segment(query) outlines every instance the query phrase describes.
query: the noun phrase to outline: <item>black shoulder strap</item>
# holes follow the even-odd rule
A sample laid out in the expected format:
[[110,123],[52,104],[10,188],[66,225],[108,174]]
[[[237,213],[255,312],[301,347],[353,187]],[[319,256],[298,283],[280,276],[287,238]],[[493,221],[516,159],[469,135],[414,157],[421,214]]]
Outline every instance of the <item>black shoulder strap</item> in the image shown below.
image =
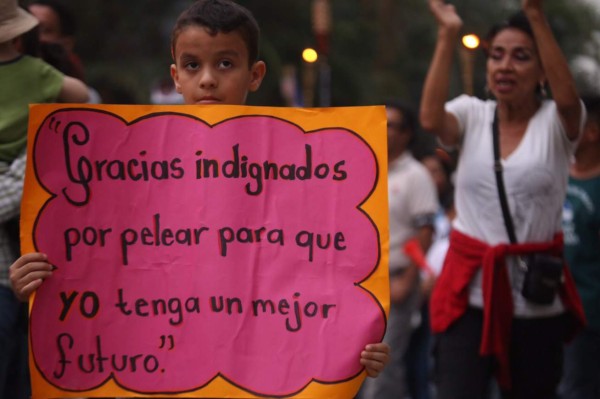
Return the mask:
[[503,181],[503,170],[500,158],[499,137],[499,131],[498,124],[497,111],[495,109],[492,127],[493,135],[494,167],[499,197],[505,225],[510,242],[513,243],[517,243],[513,222],[511,217]]

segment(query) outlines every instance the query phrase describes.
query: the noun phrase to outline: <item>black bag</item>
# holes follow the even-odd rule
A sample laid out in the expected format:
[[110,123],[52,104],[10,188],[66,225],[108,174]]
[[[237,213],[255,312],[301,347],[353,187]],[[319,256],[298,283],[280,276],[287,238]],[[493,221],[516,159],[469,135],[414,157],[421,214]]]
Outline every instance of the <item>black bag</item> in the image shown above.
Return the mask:
[[[562,258],[545,253],[532,253],[519,258],[519,263],[524,272],[524,279],[521,294],[529,301],[536,304],[545,305],[552,304],[558,291],[559,286],[563,281],[563,262]],[[495,113],[492,128],[493,132],[494,166],[499,197],[506,229],[511,243],[517,242],[513,224],[509,208],[503,181],[502,170],[502,166],[500,161],[499,138],[497,116]]]
[[559,257],[543,253],[533,253],[521,258],[522,264],[525,269],[524,279],[521,293],[530,302],[542,305],[548,305],[553,303],[559,287],[563,280],[563,260]]

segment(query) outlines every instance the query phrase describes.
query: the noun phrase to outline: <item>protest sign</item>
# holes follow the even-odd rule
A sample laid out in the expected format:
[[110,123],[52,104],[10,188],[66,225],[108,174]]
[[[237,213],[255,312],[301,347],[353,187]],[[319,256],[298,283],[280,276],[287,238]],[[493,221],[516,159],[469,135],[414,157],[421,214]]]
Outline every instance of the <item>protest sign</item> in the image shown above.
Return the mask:
[[250,397],[352,398],[365,375],[358,359],[365,345],[383,339],[389,302],[387,260],[387,209],[385,113],[383,107],[303,109],[233,106],[170,106],[62,105],[33,105],[30,110],[28,161],[22,212],[22,250],[44,252],[57,270],[38,289],[30,305],[30,358],[34,398],[65,397],[127,397],[149,395],[188,397]]

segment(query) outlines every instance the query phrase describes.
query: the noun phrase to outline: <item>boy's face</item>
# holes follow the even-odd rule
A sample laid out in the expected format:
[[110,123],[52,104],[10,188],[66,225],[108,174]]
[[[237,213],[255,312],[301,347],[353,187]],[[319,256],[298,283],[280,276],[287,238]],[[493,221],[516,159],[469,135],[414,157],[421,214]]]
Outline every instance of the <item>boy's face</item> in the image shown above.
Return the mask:
[[222,33],[212,36],[202,27],[191,26],[182,30],[176,40],[174,51],[175,64],[171,65],[171,74],[178,92],[182,94],[186,104],[220,104],[241,105],[245,104],[247,93],[255,91],[259,88],[266,71],[265,63],[259,60],[249,68],[248,51],[242,37],[236,31],[226,34]]

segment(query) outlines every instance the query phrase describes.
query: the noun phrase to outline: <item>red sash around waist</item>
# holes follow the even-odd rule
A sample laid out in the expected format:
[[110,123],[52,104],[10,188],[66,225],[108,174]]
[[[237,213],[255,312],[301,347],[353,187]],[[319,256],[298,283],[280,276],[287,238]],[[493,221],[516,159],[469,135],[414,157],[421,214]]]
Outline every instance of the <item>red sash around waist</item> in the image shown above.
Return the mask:
[[[501,387],[506,388],[511,387],[509,364],[509,352],[511,325],[513,316],[513,305],[511,288],[505,261],[506,255],[521,255],[533,252],[549,252],[559,256],[562,252],[563,244],[562,233],[557,233],[552,242],[536,243],[504,244],[492,246],[454,230],[450,234],[450,244],[441,274],[436,283],[430,302],[432,332],[436,333],[443,332],[467,310],[469,298],[469,284],[477,271],[483,266],[483,284],[482,289],[484,304],[483,314],[484,319],[480,354],[484,356],[493,356],[497,359],[499,367],[496,376]],[[561,285],[559,295],[567,311],[571,316],[570,334],[568,338],[573,337],[578,330],[586,324],[582,305],[573,280],[566,263],[563,268],[565,283]]]

